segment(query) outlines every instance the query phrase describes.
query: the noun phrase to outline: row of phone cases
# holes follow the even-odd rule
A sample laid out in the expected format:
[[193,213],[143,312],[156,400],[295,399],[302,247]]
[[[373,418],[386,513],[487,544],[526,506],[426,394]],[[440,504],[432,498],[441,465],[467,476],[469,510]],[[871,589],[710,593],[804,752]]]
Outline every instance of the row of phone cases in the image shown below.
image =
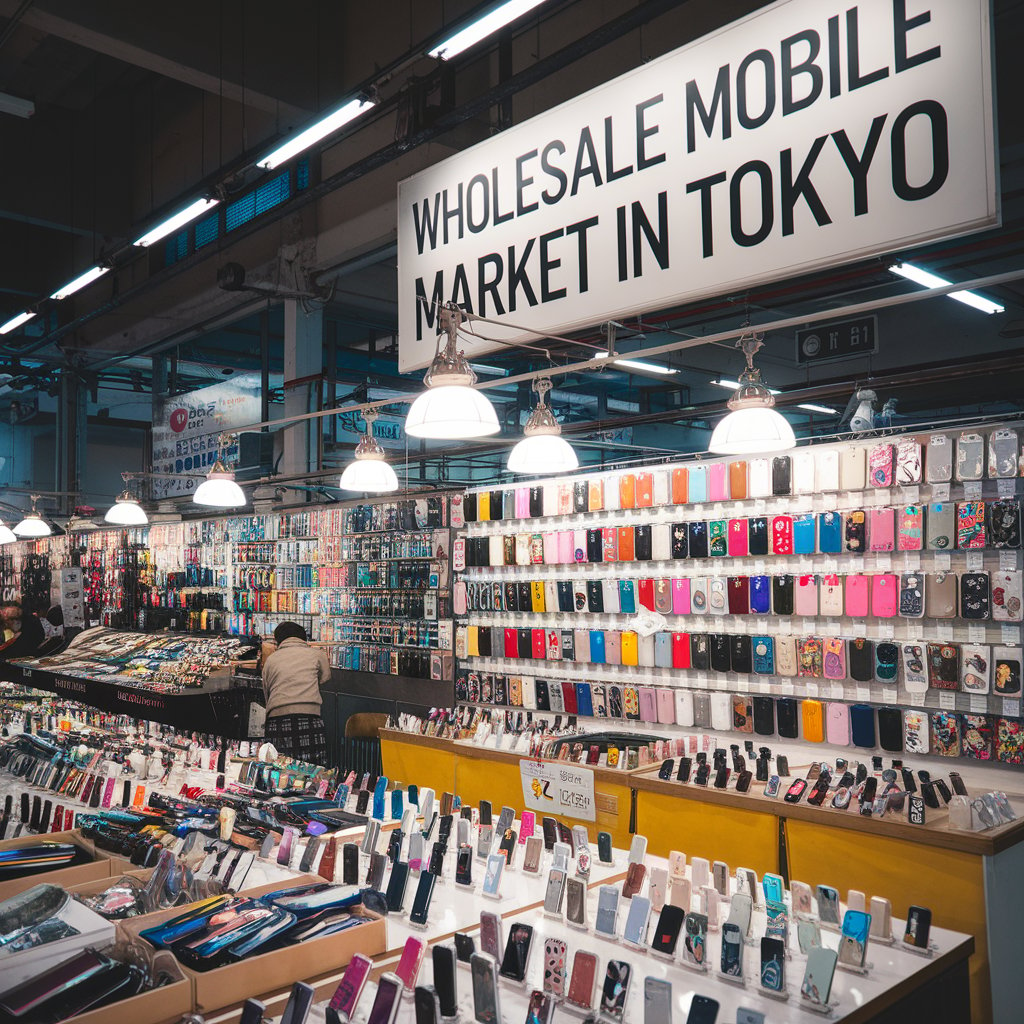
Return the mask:
[[[530,486],[466,492],[460,510],[453,506],[453,523],[531,518],[599,511],[825,492],[951,481],[955,473],[957,481],[981,480],[986,476],[985,440],[981,434],[967,430],[954,439],[944,434],[930,435],[925,446],[914,436],[867,445],[853,444],[829,448],[807,448],[790,455],[725,462],[702,462]],[[988,477],[1011,478],[1020,475],[1020,448],[1017,432],[1003,428],[988,435]]]
[[[645,638],[630,630],[606,630],[468,626],[466,632],[466,656],[652,667],[792,678],[800,677],[894,685],[901,681],[909,693],[923,693],[929,688],[981,693],[993,692],[1007,696],[1021,693],[1021,646],[1013,645],[964,644],[944,641],[906,642],[835,637],[674,632],[661,631]],[[509,704],[520,704],[510,695]]]
[[[1024,614],[1024,576],[1020,570],[1001,570],[993,572],[921,572],[893,573],[737,575],[712,577],[693,577],[486,582],[458,581],[452,593],[456,614],[498,611],[541,614],[566,613],[637,614],[645,610],[667,615],[753,615],[849,617],[962,619],[1020,623]],[[623,664],[642,664],[634,646],[620,654]],[[556,650],[549,650],[546,657],[562,657]]]
[[489,567],[676,560],[689,558],[742,557],[770,555],[864,553],[996,549],[1021,548],[1021,504],[1016,498],[949,502],[814,513],[602,527],[542,533],[475,535],[456,542],[454,569]]

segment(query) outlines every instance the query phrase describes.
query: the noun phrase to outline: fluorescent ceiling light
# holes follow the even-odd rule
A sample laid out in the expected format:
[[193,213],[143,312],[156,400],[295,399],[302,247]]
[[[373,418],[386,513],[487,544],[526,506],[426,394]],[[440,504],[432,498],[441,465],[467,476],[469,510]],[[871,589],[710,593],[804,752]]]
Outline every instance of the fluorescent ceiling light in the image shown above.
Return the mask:
[[428,56],[450,60],[476,44],[540,5],[544,0],[509,0],[460,30],[428,51]]
[[0,112],[18,116],[26,119],[34,115],[35,111],[35,106],[32,101],[3,92],[0,92]]
[[[614,358],[612,362],[616,365],[641,371],[662,375],[670,375],[678,373],[678,369],[669,367],[662,364],[658,364],[640,360],[636,360],[625,358]],[[610,355],[606,352],[595,354],[594,358],[601,359],[608,359]]]
[[77,292],[108,272],[108,268],[95,266],[53,293],[49,298],[59,301]]
[[0,326],[0,336],[9,333],[18,327],[32,319],[37,315],[33,312],[27,311],[19,314]]
[[[724,378],[720,378],[709,382],[715,385],[730,390],[737,390],[740,386],[739,381]],[[777,389],[767,388],[768,392],[774,396],[782,393]]]
[[182,210],[167,219],[136,240],[133,244],[143,247],[149,246],[171,234],[196,219],[208,210],[217,205],[219,200],[203,198],[194,202]]
[[356,98],[346,103],[302,132],[290,138],[267,156],[257,162],[256,166],[265,169],[274,169],[338,130],[375,104],[372,100]]
[[[950,281],[921,268],[909,263],[899,263],[889,266],[889,271],[895,274],[927,288],[935,288],[951,285]],[[988,314],[1004,312],[1004,306],[999,304],[973,292],[965,290],[949,292],[947,296]]]
[[838,411],[834,408],[826,407],[810,403],[798,404],[797,408],[808,411],[821,413],[831,415],[836,415]]

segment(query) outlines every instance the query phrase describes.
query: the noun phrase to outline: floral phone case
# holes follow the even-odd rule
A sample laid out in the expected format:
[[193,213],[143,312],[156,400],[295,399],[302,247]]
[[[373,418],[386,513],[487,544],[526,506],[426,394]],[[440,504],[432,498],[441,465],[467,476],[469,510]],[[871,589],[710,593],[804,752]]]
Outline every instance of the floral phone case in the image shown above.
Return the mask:
[[804,637],[797,640],[798,658],[798,675],[802,677],[821,678],[823,674],[823,661],[822,640],[817,637]]
[[961,716],[961,746],[962,756],[978,760],[989,761],[993,756],[993,727],[992,720],[988,715],[982,714],[966,713]]
[[996,759],[1003,763],[1019,765],[1024,763],[1024,723],[1019,719],[1000,717],[996,720],[995,743],[995,753]]
[[924,511],[921,505],[908,505],[900,509],[897,534],[897,550],[902,551],[919,551],[923,549]]
[[991,611],[993,620],[1003,622],[1020,622],[1022,618],[1022,574],[1020,570],[997,570],[991,574]]
[[960,731],[958,716],[954,713],[943,711],[931,712],[931,753],[941,756],[959,757],[961,752]]
[[1020,501],[1016,499],[999,499],[987,502],[987,537],[989,546],[998,549],[1019,549],[1021,545],[1021,508]]
[[775,516],[771,521],[772,553],[776,555],[789,555],[794,553],[793,546],[793,520],[791,516]]
[[986,544],[985,502],[980,500],[956,502],[956,511],[957,549],[973,549],[984,548]]
[[545,941],[543,990],[559,998],[565,995],[567,945],[563,940],[555,938],[547,938]]

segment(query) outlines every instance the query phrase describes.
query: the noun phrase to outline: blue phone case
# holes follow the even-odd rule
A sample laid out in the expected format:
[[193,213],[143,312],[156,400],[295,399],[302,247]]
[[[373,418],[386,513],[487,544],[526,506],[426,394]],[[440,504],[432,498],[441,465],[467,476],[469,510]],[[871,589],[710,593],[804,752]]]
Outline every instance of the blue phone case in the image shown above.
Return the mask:
[[815,516],[811,514],[804,514],[793,517],[793,549],[795,554],[812,554],[816,552],[816,543]]
[[597,664],[602,664],[606,663],[605,641],[605,633],[601,630],[590,630],[590,662]]
[[753,662],[753,670],[755,674],[770,675],[774,673],[774,640],[772,636],[754,636],[752,640]]
[[635,582],[630,579],[619,580],[620,610],[622,614],[636,614],[636,593]]
[[708,472],[706,466],[690,466],[688,470],[688,497],[689,503],[700,503],[708,500]]
[[660,632],[655,634],[654,661],[656,667],[667,668],[672,668],[672,662],[671,634],[666,632]]
[[385,805],[385,797],[388,779],[382,775],[376,782],[373,798],[372,818],[384,821]]
[[399,820],[402,816],[404,804],[402,790],[393,790],[391,798],[391,816],[393,820]]
[[770,614],[771,600],[771,578],[766,575],[757,575],[749,577],[749,596],[751,612],[755,614]]
[[589,683],[581,682],[577,682],[575,687],[577,702],[577,713],[582,716],[588,716],[592,717],[594,713],[591,687]]
[[874,710],[872,706],[864,704],[855,704],[850,706],[851,735],[853,744],[860,747],[874,748],[876,744],[876,738],[874,714]]
[[843,541],[842,534],[842,515],[835,511],[827,511],[818,514],[818,546],[820,553],[841,553]]

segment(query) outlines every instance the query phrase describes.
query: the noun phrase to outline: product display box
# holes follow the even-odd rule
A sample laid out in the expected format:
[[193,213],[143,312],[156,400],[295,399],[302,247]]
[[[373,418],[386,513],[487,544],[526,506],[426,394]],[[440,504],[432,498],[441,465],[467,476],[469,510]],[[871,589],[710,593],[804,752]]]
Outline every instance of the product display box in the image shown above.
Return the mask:
[[117,866],[106,853],[97,849],[76,830],[39,835],[26,836],[0,841],[0,851],[49,843],[63,843],[75,845],[90,857],[90,862],[56,869],[48,872],[0,881],[0,900],[5,900],[41,882],[46,882],[66,887],[101,879],[108,879],[112,873],[120,874],[120,859]]
[[[295,981],[315,979],[338,972],[358,952],[371,957],[386,950],[386,925],[384,919],[367,915],[367,924],[341,934],[308,941],[205,972],[197,972],[181,967],[194,989],[194,1008],[198,1013],[207,1014],[243,1003],[247,999],[289,989]],[[118,923],[118,937],[125,942],[138,941],[140,931],[182,914],[187,907],[176,907]],[[244,895],[256,896],[309,882],[322,882],[321,877],[302,875],[283,882],[279,881],[247,890]]]

